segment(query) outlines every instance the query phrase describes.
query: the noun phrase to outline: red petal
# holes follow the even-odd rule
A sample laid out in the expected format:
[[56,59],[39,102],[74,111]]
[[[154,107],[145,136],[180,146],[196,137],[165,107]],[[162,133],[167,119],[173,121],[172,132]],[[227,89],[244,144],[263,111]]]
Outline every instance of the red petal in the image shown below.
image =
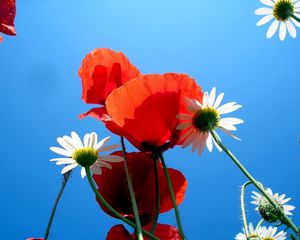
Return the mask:
[[135,238],[132,238],[130,234],[125,228],[123,225],[119,224],[120,225],[116,225],[111,228],[107,235],[106,240],[131,240]]
[[0,15],[0,32],[2,32],[8,35],[16,35],[16,32],[14,26],[14,21],[16,14],[16,4],[15,0],[1,0],[0,3],[0,10],[1,8]]
[[141,144],[146,142],[149,145],[158,148],[170,141],[169,147],[173,147],[178,141],[181,131],[176,130],[179,121],[176,117],[177,114],[186,112],[184,97],[201,100],[203,95],[200,88],[193,79],[183,74],[168,73],[163,75],[155,74],[141,76],[133,80],[126,83],[111,93],[108,97],[106,103],[107,111],[112,118],[114,122],[122,128],[126,138],[139,149],[143,151],[146,149]]
[[139,70],[135,66],[130,63],[128,59],[123,53],[119,52],[115,52],[111,50],[106,48],[96,49],[91,52],[85,57],[79,70],[79,75],[82,81],[82,99],[87,103],[101,104],[104,105],[106,98],[111,91],[116,88],[120,86],[124,83],[140,75]]
[[[156,227],[154,235],[160,239],[161,240],[181,240],[180,234],[178,230],[174,227],[170,225],[164,224],[157,224]],[[144,228],[144,229],[148,231],[151,229],[151,225],[149,225]],[[146,237],[143,238],[146,240],[148,240],[148,238]]]
[[[140,152],[138,153],[127,153],[128,164],[130,173],[132,179],[142,225],[146,225],[152,221],[155,215],[156,199],[156,193],[153,168],[153,159],[148,155]],[[130,197],[128,190],[128,186],[124,169],[124,163],[111,163],[113,169],[103,169],[102,175],[92,175],[99,188],[99,191],[108,203],[110,203],[120,214],[134,221]],[[187,183],[183,175],[178,171],[173,169],[169,169],[170,176],[172,181],[177,203],[180,204],[183,200],[187,184]],[[159,177],[161,201],[160,203],[161,207],[160,212],[165,212],[173,208],[170,198],[165,177],[161,165],[159,165]],[[100,204],[102,208],[107,214],[111,215],[112,214]],[[117,152],[113,154],[122,155],[121,152]]]

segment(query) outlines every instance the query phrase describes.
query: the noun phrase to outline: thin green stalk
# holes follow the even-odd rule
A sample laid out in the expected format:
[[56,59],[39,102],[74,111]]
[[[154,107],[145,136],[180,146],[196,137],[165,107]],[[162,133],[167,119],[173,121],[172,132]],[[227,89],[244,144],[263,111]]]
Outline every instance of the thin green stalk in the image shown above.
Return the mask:
[[62,183],[61,186],[60,191],[59,191],[53,206],[52,209],[48,222],[48,223],[44,236],[44,240],[47,240],[49,235],[52,224],[56,211],[58,204],[63,193],[66,185],[68,181],[72,171],[69,171],[63,175]]
[[[136,229],[136,224],[127,219],[117,212],[102,196],[99,192],[93,180],[91,174],[90,169],[89,167],[85,167],[87,178],[89,183],[97,198],[110,213],[111,213],[117,218],[118,218],[124,222],[129,225],[133,228]],[[159,240],[159,239],[151,234],[147,231],[143,230],[143,233],[149,237],[155,239],[155,240]]]
[[127,180],[129,192],[130,193],[131,201],[133,209],[134,216],[136,225],[136,233],[138,240],[143,240],[142,229],[141,223],[140,221],[138,209],[134,191],[132,181],[129,172],[128,165],[128,161],[126,155],[126,150],[124,142],[124,138],[125,137],[121,136],[121,140],[122,152],[124,160],[124,166]]
[[298,22],[300,23],[300,18],[299,18],[293,14],[290,14],[290,17],[294,19]]
[[158,159],[155,158],[153,161],[154,171],[155,184],[156,198],[156,204],[155,217],[154,217],[150,232],[150,233],[154,234],[157,223],[159,217],[160,211],[160,190],[159,186],[158,171]]
[[178,208],[175,197],[171,181],[168,171],[167,167],[166,166],[164,158],[162,153],[159,153],[159,157],[161,161],[163,168],[163,169],[167,183],[171,199],[175,213],[175,215],[177,223],[178,229],[180,233],[182,240],[186,240],[185,234],[184,233]]
[[251,239],[249,237],[249,233],[247,221],[245,209],[245,206],[244,195],[246,187],[252,183],[249,181],[245,183],[244,183],[241,188],[241,194],[240,198],[241,208],[242,216],[244,228],[246,238],[247,240]]
[[290,218],[285,215],[283,211],[277,203],[266,191],[263,187],[246,169],[239,161],[231,152],[231,151],[224,146],[220,140],[216,135],[213,130],[209,130],[213,138],[217,143],[224,151],[233,161],[243,173],[253,184],[264,196],[281,215],[283,219],[282,220],[285,224],[291,228],[298,236],[300,236],[300,232],[296,225],[294,224]]
[[255,229],[256,232],[261,225],[262,225],[265,220],[263,219],[261,219],[258,223]]

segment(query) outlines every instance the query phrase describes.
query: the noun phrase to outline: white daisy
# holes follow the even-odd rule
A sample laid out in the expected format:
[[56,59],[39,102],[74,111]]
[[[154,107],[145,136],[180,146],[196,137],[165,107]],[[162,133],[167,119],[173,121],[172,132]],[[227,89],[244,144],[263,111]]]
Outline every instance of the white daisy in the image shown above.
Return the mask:
[[[296,29],[294,25],[300,28],[300,21],[299,23],[300,15],[300,0],[259,0],[268,7],[263,7],[256,9],[255,14],[258,15],[263,15],[263,17],[257,22],[256,26],[261,26],[269,22],[274,19],[274,20],[268,29],[266,36],[268,39],[272,37],[279,27],[279,37],[282,42],[285,39],[287,30],[292,38],[296,38]],[[298,21],[296,20],[298,17]]]
[[[250,238],[252,240],[260,240],[261,238],[262,227],[259,226],[257,229],[254,228],[252,223],[250,223],[248,228],[249,228],[248,238]],[[244,227],[243,229],[243,233],[240,233],[236,235],[235,240],[247,240],[247,236],[246,238]]]
[[81,175],[83,179],[86,175],[85,166],[90,166],[92,174],[96,174],[100,175],[102,172],[101,167],[106,167],[110,169],[113,167],[108,162],[118,162],[123,161],[123,158],[118,156],[113,155],[109,155],[99,156],[99,153],[114,150],[120,147],[118,144],[103,146],[108,142],[111,137],[107,137],[98,142],[98,138],[95,132],[85,134],[83,141],[83,143],[77,133],[73,131],[71,134],[71,137],[67,136],[57,138],[57,142],[64,148],[56,147],[50,147],[50,150],[65,157],[61,158],[54,158],[49,161],[55,161],[57,165],[66,165],[61,172],[63,174],[73,169],[78,166],[82,166],[81,171]]
[[[236,118],[221,118],[220,115],[232,112],[242,107],[241,105],[236,104],[236,102],[230,102],[226,104],[220,106],[222,100],[224,96],[224,93],[219,94],[216,98],[216,88],[214,87],[209,94],[208,92],[205,92],[203,98],[202,103],[196,100],[192,99],[186,98],[187,110],[190,112],[187,114],[178,114],[177,118],[184,121],[179,124],[176,129],[179,130],[186,130],[180,140],[183,148],[192,145],[192,151],[198,150],[198,154],[200,155],[204,148],[205,144],[210,152],[212,151],[213,147],[213,142],[219,151],[222,150],[212,137],[209,131],[210,129],[214,130],[217,128],[219,128],[227,134],[239,140],[235,135],[229,131],[235,131],[236,129],[235,125],[243,123],[243,120]],[[215,134],[219,137],[217,133]]]
[[[280,214],[266,198],[259,193],[254,191],[251,193],[254,195],[250,196],[254,199],[251,203],[257,205],[256,209],[266,221],[270,222],[274,222],[280,219]],[[269,187],[266,192],[278,203],[280,207],[286,215],[292,215],[291,211],[295,209],[295,206],[285,204],[291,200],[291,198],[284,198],[287,196],[284,194],[280,195],[277,193],[273,194],[272,190]]]
[[262,227],[261,237],[263,237],[260,239],[265,240],[284,240],[288,237],[286,237],[286,232],[282,231],[281,231],[276,234],[277,230],[277,227],[271,227],[271,226],[267,228],[266,227]]

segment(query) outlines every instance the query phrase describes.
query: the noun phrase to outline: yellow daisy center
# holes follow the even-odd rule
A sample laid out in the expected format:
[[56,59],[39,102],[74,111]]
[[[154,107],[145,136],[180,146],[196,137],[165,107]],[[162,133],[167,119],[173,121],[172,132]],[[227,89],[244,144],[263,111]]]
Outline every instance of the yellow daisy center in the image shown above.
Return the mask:
[[195,113],[192,120],[193,125],[198,131],[203,132],[207,132],[207,131],[216,129],[219,125],[220,119],[220,115],[216,109],[211,107],[205,107],[201,109],[200,109],[197,111]]
[[96,149],[88,147],[84,147],[86,148],[82,148],[75,151],[74,152],[72,156],[73,159],[80,165],[84,167],[87,167],[93,165],[94,163],[98,158],[98,153]]

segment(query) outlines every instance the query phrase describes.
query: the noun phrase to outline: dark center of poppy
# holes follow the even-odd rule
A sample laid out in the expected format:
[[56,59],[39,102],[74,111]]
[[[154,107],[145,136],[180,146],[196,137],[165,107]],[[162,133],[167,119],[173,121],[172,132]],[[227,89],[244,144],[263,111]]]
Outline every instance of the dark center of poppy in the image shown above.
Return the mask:
[[220,115],[217,110],[211,107],[205,107],[203,108],[198,110],[194,115],[192,121],[193,124],[196,129],[201,132],[207,132],[207,131],[216,129],[219,125],[220,119]]
[[77,150],[73,153],[72,158],[80,165],[84,167],[88,167],[94,164],[95,162],[98,158],[99,157],[98,154],[97,150],[93,148],[86,147]]
[[287,21],[289,18],[294,12],[294,5],[292,1],[290,0],[280,0],[276,2],[273,9],[273,14],[276,20],[277,19],[279,21]]
[[[258,208],[259,212],[265,221],[270,222],[270,223],[275,222],[280,219],[281,214],[279,210],[274,207],[265,197],[261,197],[263,198],[260,200],[259,206]],[[277,201],[278,204],[283,211],[283,206]]]

